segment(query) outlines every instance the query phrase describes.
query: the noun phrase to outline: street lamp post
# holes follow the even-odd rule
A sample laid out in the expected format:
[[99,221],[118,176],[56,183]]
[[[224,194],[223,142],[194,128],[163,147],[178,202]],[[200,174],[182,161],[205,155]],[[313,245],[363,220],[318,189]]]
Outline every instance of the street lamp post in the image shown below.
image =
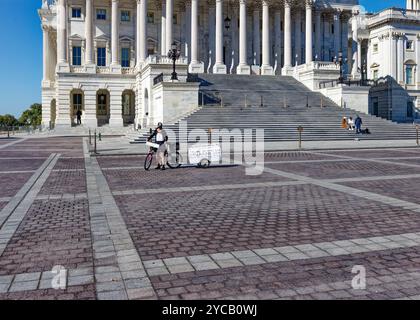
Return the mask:
[[344,79],[343,72],[343,66],[347,61],[347,59],[344,59],[343,56],[343,52],[341,51],[339,51],[338,55],[338,59],[336,55],[334,58],[334,62],[340,66],[340,72],[339,83],[343,83]]
[[173,71],[172,75],[171,80],[178,80],[178,77],[176,71],[176,62],[179,58],[180,56],[180,52],[177,47],[177,46],[175,42],[171,44],[171,49],[168,53],[168,56],[171,60],[172,58],[173,66]]

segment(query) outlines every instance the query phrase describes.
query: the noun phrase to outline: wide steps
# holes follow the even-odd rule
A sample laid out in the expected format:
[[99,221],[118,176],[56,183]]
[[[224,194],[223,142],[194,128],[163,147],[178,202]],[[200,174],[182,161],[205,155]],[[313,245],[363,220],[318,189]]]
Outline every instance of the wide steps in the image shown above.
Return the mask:
[[[296,141],[298,137],[297,127],[303,126],[302,141],[341,141],[358,139],[365,140],[394,140],[415,139],[415,130],[413,126],[408,124],[398,124],[373,116],[364,114],[348,109],[342,109],[329,99],[316,92],[311,91],[292,77],[272,76],[212,75],[200,75],[201,81],[200,91],[204,96],[205,105],[192,114],[181,120],[187,127],[179,126],[179,122],[174,125],[165,125],[165,129],[174,132],[181,141],[194,129],[200,129],[207,132],[209,128],[230,130],[235,129],[264,129],[264,141],[269,142]],[[363,120],[363,128],[369,128],[371,135],[357,135],[353,132],[341,128],[341,121],[344,116],[356,118],[359,113]],[[144,143],[147,137],[147,133],[131,141],[134,143]]]

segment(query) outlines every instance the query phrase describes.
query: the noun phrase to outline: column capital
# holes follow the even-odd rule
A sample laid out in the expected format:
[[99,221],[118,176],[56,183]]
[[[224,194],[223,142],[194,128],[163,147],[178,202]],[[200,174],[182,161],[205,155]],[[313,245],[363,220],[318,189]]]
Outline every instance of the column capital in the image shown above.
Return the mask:
[[305,0],[305,7],[308,8],[312,8],[314,4],[314,1],[312,0]]

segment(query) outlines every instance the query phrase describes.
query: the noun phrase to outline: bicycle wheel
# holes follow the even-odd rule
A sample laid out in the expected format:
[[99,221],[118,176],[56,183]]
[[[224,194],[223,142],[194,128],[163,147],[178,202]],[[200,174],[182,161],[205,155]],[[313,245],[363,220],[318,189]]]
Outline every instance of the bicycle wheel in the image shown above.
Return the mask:
[[174,169],[178,168],[182,165],[183,161],[182,155],[178,152],[177,151],[175,157],[168,156],[168,159],[167,164],[169,168]]
[[149,153],[146,157],[144,164],[144,168],[147,172],[150,168],[153,160],[153,154],[151,153]]

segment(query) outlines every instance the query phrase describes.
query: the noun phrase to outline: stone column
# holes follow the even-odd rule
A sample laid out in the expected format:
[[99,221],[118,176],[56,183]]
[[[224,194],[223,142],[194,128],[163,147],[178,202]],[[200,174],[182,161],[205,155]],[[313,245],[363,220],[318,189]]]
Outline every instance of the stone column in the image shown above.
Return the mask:
[[321,59],[322,54],[321,51],[321,44],[322,40],[321,35],[321,13],[320,11],[316,11],[315,16],[315,52],[316,60],[320,61]]
[[399,34],[398,35],[398,39],[397,48],[398,46],[397,53],[397,59],[398,75],[397,79],[398,83],[403,84],[404,84],[404,53],[405,45],[404,47],[405,41],[405,34],[401,33]]
[[313,61],[313,32],[312,27],[313,29],[312,16],[312,2],[311,0],[307,0],[306,3],[306,48],[305,61],[307,65]]
[[[284,10],[285,14],[284,21],[284,68],[286,69],[292,67],[292,48],[291,27],[291,7],[290,3],[286,0],[284,6],[285,6]],[[286,75],[287,71],[288,70],[283,70],[282,75]]]
[[262,3],[263,15],[262,13],[263,18],[262,29],[262,58],[261,75],[273,75],[273,69],[270,63],[270,24],[269,9],[269,5],[267,0],[263,0]]
[[141,64],[146,60],[147,56],[147,0],[137,0],[137,42],[136,49],[137,53],[136,57],[137,63],[137,67],[140,68]]
[[109,126],[112,127],[123,127],[122,106],[122,92],[117,90],[118,91],[112,91],[111,89],[110,96],[110,113]]
[[344,14],[342,21],[342,42],[343,62],[343,72],[345,75],[349,74],[348,51],[348,32],[349,34],[348,25],[348,16]]
[[198,35],[199,31],[198,20],[198,0],[191,0],[191,62],[189,66],[189,73],[204,73],[204,64],[199,61]]
[[[186,11],[184,17],[185,15],[185,40],[184,55],[189,58],[188,59],[189,64],[192,60],[191,56],[192,52],[191,53],[192,47],[192,22],[193,24],[192,17],[192,4],[191,0],[185,2],[185,9]],[[198,15],[197,17],[197,29],[198,27]],[[198,14],[198,9],[197,10],[197,16]],[[198,4],[197,3],[197,8],[198,8]],[[197,42],[198,44],[198,40],[197,38]]]
[[237,68],[237,74],[245,74],[250,75],[250,67],[247,62],[247,9],[246,4],[247,6],[246,0],[240,0],[240,5],[239,9],[240,13],[239,21],[240,19],[239,40],[239,64]]
[[64,65],[68,64],[67,56],[66,52],[67,44],[66,46],[67,38],[67,25],[66,0],[58,0],[57,5],[57,54],[58,64],[62,64]]
[[275,55],[277,55],[277,68],[275,71],[276,74],[280,74],[281,66],[282,66],[281,55],[281,10],[277,7],[275,11],[274,24],[274,29],[275,49]]
[[161,56],[166,56],[169,50],[166,50],[166,0],[162,0],[161,19],[161,42],[160,40],[161,46]]
[[93,5],[92,0],[86,0],[86,7],[85,30],[86,47],[85,54],[85,64],[88,69],[93,72],[93,71],[96,72],[94,64],[93,51]]
[[223,26],[224,21],[223,12],[223,0],[216,0],[216,19],[215,52],[215,64],[213,68],[213,73],[218,74],[227,74],[226,66],[223,60],[223,32],[224,24]]
[[359,47],[358,32],[358,25],[357,21],[358,17],[356,13],[352,18],[352,47],[353,55],[352,59],[353,61],[353,65],[351,73],[353,78],[357,78],[360,74],[359,65],[359,58],[358,51]]
[[300,65],[302,61],[302,35],[301,12],[299,8],[298,8],[295,14],[295,64]]
[[209,73],[211,72],[215,62],[215,19],[216,21],[215,14],[215,7],[214,2],[210,1],[208,1],[208,20],[209,40],[208,38],[209,46],[209,59],[207,62],[207,72]]
[[166,0],[166,54],[164,55],[168,55],[167,54],[171,48],[171,46],[173,42],[173,31],[172,33],[173,25],[173,0]]
[[[416,50],[416,64],[417,62],[416,71],[416,86],[418,91],[420,88],[420,32],[418,35],[417,33]],[[420,98],[417,98],[417,103],[419,109],[420,107]]]
[[111,72],[114,73],[120,73],[121,71],[121,66],[119,62],[119,23],[120,25],[119,16],[119,0],[112,0],[112,16],[111,20],[112,25],[111,26]]
[[49,86],[50,76],[50,70],[49,66],[50,60],[50,43],[49,36],[48,27],[44,26],[42,26],[43,34],[43,80],[42,80],[45,85],[45,86]]
[[253,65],[259,66],[260,64],[260,34],[260,11],[258,6],[254,4],[253,17]]
[[340,50],[341,50],[341,32],[340,27],[341,23],[340,20],[340,16],[341,12],[338,10],[337,9],[334,13],[334,47],[335,57],[337,57],[338,58]]

